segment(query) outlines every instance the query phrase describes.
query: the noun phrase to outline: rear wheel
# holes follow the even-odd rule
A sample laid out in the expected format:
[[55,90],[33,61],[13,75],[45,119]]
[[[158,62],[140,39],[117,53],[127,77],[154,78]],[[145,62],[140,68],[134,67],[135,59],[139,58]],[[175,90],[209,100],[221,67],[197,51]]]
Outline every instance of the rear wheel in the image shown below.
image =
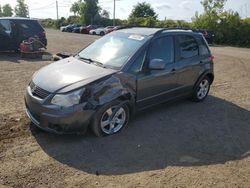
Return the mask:
[[92,123],[92,129],[94,134],[99,137],[102,136],[115,134],[116,133],[123,129],[128,123],[130,114],[128,106],[125,104],[121,103],[121,101],[114,101],[102,107],[97,111]]
[[206,76],[200,80],[196,85],[193,91],[193,93],[192,97],[193,101],[198,102],[200,102],[204,100],[207,96],[209,92],[210,88],[210,83],[211,83],[209,78]]

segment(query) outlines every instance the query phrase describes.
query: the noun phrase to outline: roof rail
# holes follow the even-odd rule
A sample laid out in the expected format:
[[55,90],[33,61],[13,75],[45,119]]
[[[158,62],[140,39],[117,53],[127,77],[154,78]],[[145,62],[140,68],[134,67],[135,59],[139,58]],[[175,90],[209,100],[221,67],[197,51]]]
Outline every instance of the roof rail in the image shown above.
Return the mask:
[[158,35],[163,32],[167,30],[182,30],[193,31],[193,29],[184,27],[171,27],[167,28],[157,27],[140,26],[122,26],[124,27],[117,29],[119,30],[124,29],[135,28],[133,27],[142,28],[157,28],[161,29],[154,34],[155,36]]
[[170,30],[181,30],[194,31],[192,29],[188,28],[177,27],[173,27],[171,28],[163,28],[155,33],[154,36],[156,36],[160,34],[165,31]]

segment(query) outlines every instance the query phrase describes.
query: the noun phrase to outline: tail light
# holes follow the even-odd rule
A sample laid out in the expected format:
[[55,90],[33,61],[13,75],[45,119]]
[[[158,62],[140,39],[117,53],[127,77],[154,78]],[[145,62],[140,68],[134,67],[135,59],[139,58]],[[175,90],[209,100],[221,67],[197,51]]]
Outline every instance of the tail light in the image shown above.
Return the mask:
[[209,61],[213,61],[214,60],[214,56],[211,55],[209,58]]
[[39,37],[42,38],[46,38],[46,32],[45,31],[41,33],[40,33]]

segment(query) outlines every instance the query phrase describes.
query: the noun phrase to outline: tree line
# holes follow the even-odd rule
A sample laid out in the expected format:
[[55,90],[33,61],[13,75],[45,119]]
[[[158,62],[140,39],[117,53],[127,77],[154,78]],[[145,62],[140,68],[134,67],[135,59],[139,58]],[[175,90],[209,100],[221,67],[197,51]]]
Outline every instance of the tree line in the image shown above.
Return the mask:
[[27,4],[25,4],[24,0],[17,0],[17,4],[14,9],[9,5],[11,4],[6,4],[2,6],[0,4],[0,17],[10,17],[14,15],[20,17],[28,17],[28,8]]
[[[177,27],[180,28],[201,29],[212,30],[215,34],[214,42],[218,44],[226,44],[239,46],[250,47],[250,18],[241,19],[239,13],[231,10],[224,10],[224,6],[227,0],[201,0],[201,3],[204,9],[204,13],[200,14],[197,11],[192,18],[192,22],[187,22],[183,20],[173,20],[167,19],[163,20],[159,20],[158,16],[150,4],[145,2],[137,3],[133,8],[127,20],[116,19],[116,25],[131,26],[139,26],[173,28]],[[112,25],[112,19],[109,18],[109,12],[105,10],[98,6],[98,0],[79,0],[71,5],[70,11],[74,13],[74,16],[70,16],[68,19],[62,18],[58,21],[54,21],[50,19],[43,22],[45,26],[48,25],[54,27],[58,27],[72,23],[81,23],[86,25],[91,24],[101,25],[103,26]]]
[[[205,11],[200,15],[197,11],[192,19],[192,22],[187,22],[183,20],[173,20],[167,19],[159,21],[158,16],[150,4],[145,2],[138,2],[133,8],[127,20],[116,19],[115,21],[116,25],[131,26],[138,26],[172,28],[177,28],[204,29],[213,31],[215,34],[214,42],[218,44],[225,44],[250,47],[250,17],[243,19],[240,16],[238,12],[230,10],[225,10],[224,7],[227,0],[201,0],[201,3]],[[41,22],[44,27],[48,27],[59,28],[60,26],[75,23],[80,23],[84,25],[92,24],[105,26],[112,25],[114,20],[110,19],[110,14],[107,10],[100,8],[98,0],[79,0],[71,5],[70,11],[75,15],[67,17],[67,19],[63,17],[58,20],[48,19],[42,19]],[[12,16],[15,12],[15,16],[28,17],[28,7],[23,0],[17,0],[17,5],[13,10],[9,4],[0,6],[0,16]]]

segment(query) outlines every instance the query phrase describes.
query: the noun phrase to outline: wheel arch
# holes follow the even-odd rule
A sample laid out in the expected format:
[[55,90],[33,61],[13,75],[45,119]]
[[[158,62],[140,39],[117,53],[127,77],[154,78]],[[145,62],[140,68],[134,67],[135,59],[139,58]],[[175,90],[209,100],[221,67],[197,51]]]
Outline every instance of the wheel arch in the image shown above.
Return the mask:
[[208,77],[210,81],[210,86],[212,84],[214,80],[214,76],[213,72],[209,71],[206,71],[200,75],[196,81],[194,85],[195,88],[197,84],[197,83],[201,81],[201,79],[202,79],[207,76]]
[[103,79],[99,82],[95,84],[91,87],[91,93],[86,101],[92,105],[90,105],[92,110],[97,110],[103,106],[113,101],[118,100],[122,102],[120,103],[125,103],[128,107],[130,111],[130,113],[133,113],[135,108],[134,106],[135,102],[135,91],[126,84],[123,83],[119,77],[115,74],[106,79],[105,78]]

